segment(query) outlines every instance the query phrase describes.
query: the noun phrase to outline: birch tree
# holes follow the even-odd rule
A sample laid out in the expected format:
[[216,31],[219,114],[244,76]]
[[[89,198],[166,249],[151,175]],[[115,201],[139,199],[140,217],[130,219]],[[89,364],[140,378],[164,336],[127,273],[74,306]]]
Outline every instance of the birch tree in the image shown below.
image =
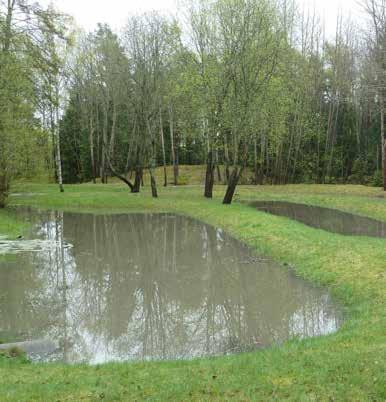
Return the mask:
[[31,136],[39,126],[35,116],[38,111],[38,94],[34,82],[40,79],[55,61],[51,59],[51,54],[46,45],[45,37],[64,38],[66,31],[63,21],[64,16],[58,13],[52,8],[44,9],[39,3],[19,0],[9,0],[0,2],[0,44],[1,48],[0,61],[0,172],[0,207],[5,205],[11,179],[16,175],[19,169],[21,159],[30,151],[35,150]]
[[364,6],[371,20],[371,31],[370,35],[371,41],[371,48],[372,58],[376,67],[374,81],[375,94],[379,108],[380,122],[380,145],[382,156],[382,163],[383,185],[384,191],[386,191],[386,144],[385,121],[385,108],[386,74],[386,0],[365,0]]

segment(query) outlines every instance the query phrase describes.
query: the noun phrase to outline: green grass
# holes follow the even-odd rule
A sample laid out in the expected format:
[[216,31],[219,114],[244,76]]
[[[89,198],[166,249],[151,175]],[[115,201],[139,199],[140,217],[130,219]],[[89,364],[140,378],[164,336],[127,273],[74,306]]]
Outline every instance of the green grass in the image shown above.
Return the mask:
[[[342,328],[334,335],[304,340],[292,340],[282,346],[242,355],[190,361],[114,364],[92,367],[84,365],[68,366],[57,364],[28,364],[23,360],[0,357],[0,401],[122,401],[180,401],[184,400],[207,401],[237,400],[242,401],[290,400],[299,401],[385,401],[386,395],[386,239],[359,237],[347,237],[311,228],[285,218],[268,215],[247,206],[241,201],[252,200],[287,200],[337,208],[386,221],[386,201],[379,189],[356,186],[290,186],[238,187],[236,202],[231,206],[220,205],[224,187],[216,187],[214,200],[204,200],[201,188],[197,186],[160,189],[160,199],[152,200],[147,187],[142,194],[131,195],[122,184],[66,186],[65,194],[59,194],[56,186],[24,183],[14,187],[13,191],[27,195],[11,197],[11,205],[29,205],[38,207],[99,213],[125,212],[172,212],[189,215],[225,229],[234,236],[248,244],[258,252],[294,266],[297,275],[329,288],[345,307],[347,318]],[[1,222],[11,218],[1,213],[0,218],[0,233],[9,226]]]
[[12,239],[10,238],[15,238],[23,233],[27,227],[27,225],[19,220],[15,218],[15,216],[8,210],[0,209],[0,238],[2,237]]

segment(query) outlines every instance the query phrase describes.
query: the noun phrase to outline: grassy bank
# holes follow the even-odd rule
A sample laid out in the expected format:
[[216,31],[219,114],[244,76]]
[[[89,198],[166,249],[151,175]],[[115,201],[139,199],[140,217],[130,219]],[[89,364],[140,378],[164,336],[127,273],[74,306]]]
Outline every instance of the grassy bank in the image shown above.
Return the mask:
[[19,220],[15,219],[15,216],[8,210],[0,210],[0,238],[4,237],[5,238],[14,238],[18,236],[26,229],[27,225]]
[[[216,187],[214,199],[209,201],[202,198],[202,189],[194,186],[162,189],[159,200],[150,199],[149,188],[139,195],[130,195],[125,187],[115,182],[106,186],[94,185],[67,186],[65,194],[59,194],[56,186],[37,184],[21,184],[13,189],[18,195],[11,197],[11,205],[30,205],[38,207],[101,213],[109,212],[174,212],[189,215],[225,229],[234,236],[247,243],[258,252],[294,266],[297,274],[309,280],[329,287],[346,308],[347,320],[339,332],[333,335],[301,341],[293,340],[280,347],[243,355],[192,361],[131,364],[112,364],[96,366],[33,365],[14,359],[0,357],[0,400],[9,401],[150,400],[165,401],[196,400],[200,401],[233,400],[355,401],[384,401],[386,395],[386,239],[342,236],[307,227],[302,224],[256,211],[241,202],[254,199],[295,201],[331,207],[380,219],[386,220],[386,201],[381,190],[356,186],[332,186],[240,187],[236,196],[237,202],[228,207],[220,205],[224,187]],[[18,222],[14,224],[9,214],[0,213],[0,234],[19,230]]]

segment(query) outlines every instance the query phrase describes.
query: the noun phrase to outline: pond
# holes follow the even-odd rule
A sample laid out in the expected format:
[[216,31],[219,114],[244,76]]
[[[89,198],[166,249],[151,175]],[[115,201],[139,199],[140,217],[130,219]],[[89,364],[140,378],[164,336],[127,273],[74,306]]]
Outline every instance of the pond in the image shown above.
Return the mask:
[[[296,277],[287,269],[267,259],[257,257],[251,250],[219,229],[189,218],[165,214],[101,215],[27,211],[20,212],[24,218],[33,222],[31,236],[34,241],[33,246],[13,247],[14,253],[0,258],[0,336],[13,341],[34,341],[36,346],[46,342],[49,346],[31,355],[32,359],[73,363],[82,362],[93,364],[115,361],[185,359],[250,351],[281,343],[289,338],[318,336],[336,331],[342,320],[340,310],[332,300],[328,291],[315,287]],[[21,244],[28,244],[28,240],[20,240]]]
[[286,202],[276,201],[263,201],[261,202],[254,202],[250,205],[260,210],[278,216],[283,216],[303,223],[309,226],[344,235],[355,236],[362,236],[386,238],[386,223],[369,218],[356,215],[344,212],[334,209],[324,208],[316,206]]

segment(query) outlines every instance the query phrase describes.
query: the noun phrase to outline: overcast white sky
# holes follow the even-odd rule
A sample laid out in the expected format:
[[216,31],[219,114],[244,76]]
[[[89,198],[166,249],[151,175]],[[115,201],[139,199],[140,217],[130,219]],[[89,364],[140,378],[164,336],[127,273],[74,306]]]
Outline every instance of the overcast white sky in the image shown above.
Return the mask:
[[[74,16],[78,24],[87,30],[93,30],[98,22],[106,22],[110,24],[112,28],[117,29],[121,28],[129,14],[143,11],[154,10],[160,10],[168,12],[175,13],[177,9],[175,0],[110,0],[106,1],[100,0],[52,0],[58,9]],[[346,16],[352,14],[355,19],[360,18],[360,8],[358,5],[358,0],[297,0],[300,6],[310,7],[312,10],[314,6],[325,19],[328,33],[333,33],[337,16],[339,12]],[[40,0],[44,4],[49,4],[51,0]]]

